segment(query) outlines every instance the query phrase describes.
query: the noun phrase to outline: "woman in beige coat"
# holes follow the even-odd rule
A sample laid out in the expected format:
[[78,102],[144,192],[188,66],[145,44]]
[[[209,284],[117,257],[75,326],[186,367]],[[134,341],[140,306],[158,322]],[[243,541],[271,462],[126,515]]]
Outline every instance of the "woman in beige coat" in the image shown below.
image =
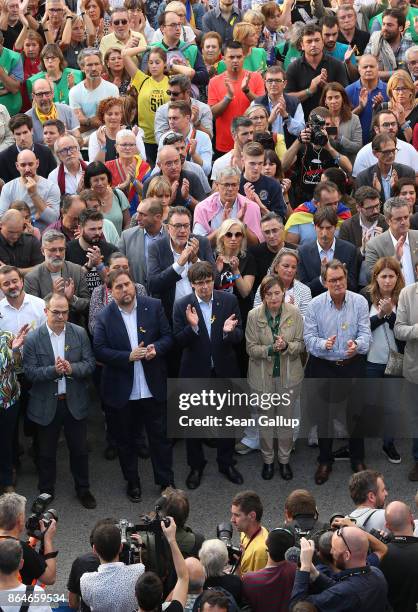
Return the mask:
[[[260,434],[260,442],[263,459],[262,479],[269,480],[274,476],[274,432],[278,440],[279,471],[283,479],[290,480],[293,476],[289,463],[289,459],[292,447],[292,432],[289,426],[289,420],[292,416],[292,409],[304,375],[301,356],[304,351],[303,332],[303,318],[296,307],[284,302],[284,287],[282,281],[276,276],[266,276],[261,283],[260,288],[262,304],[249,312],[246,330],[247,352],[249,356],[248,382],[252,390],[259,393],[274,393],[287,396],[292,388],[290,405],[272,406],[267,410],[260,410],[258,415]],[[281,414],[285,420],[284,427],[275,426]],[[270,426],[270,419],[274,419],[274,426]],[[264,422],[269,419],[268,425]]]

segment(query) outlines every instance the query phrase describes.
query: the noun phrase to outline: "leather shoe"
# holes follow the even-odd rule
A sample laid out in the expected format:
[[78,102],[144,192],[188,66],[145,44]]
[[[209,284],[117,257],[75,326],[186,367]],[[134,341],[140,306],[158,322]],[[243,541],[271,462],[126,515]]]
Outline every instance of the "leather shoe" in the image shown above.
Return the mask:
[[316,484],[321,485],[325,483],[327,481],[332,470],[332,466],[327,464],[319,464],[317,469],[315,473],[315,480]]
[[203,472],[203,468],[199,469],[191,469],[186,479],[186,485],[188,489],[196,489],[200,486],[202,474]]
[[92,509],[96,508],[97,505],[96,500],[92,494],[90,490],[83,490],[78,492],[77,491],[77,496],[83,506],[88,509]]
[[274,464],[268,464],[264,463],[263,466],[261,475],[264,480],[270,480],[273,478],[274,474]]
[[293,477],[293,473],[291,468],[289,464],[285,464],[279,463],[279,472],[283,480],[291,480]]
[[355,473],[363,471],[367,469],[366,465],[363,462],[359,461],[360,462],[352,463],[351,465],[352,471]]
[[235,484],[241,485],[244,481],[242,476],[241,473],[233,466],[231,465],[227,467],[222,469],[219,469],[219,472],[225,475],[228,480]]
[[134,503],[137,503],[141,501],[141,489],[139,485],[138,484],[134,485],[128,485],[127,492],[127,496],[130,501]]

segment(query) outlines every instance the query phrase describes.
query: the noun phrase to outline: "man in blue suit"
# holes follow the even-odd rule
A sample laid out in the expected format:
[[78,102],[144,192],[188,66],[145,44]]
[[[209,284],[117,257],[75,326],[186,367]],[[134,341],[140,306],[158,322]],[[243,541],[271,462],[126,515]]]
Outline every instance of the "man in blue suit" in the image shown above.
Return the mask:
[[165,357],[173,344],[171,331],[160,300],[136,295],[135,286],[130,274],[122,270],[115,270],[109,274],[109,284],[114,300],[99,314],[94,331],[94,350],[98,361],[104,364],[101,386],[101,393],[108,411],[108,423],[117,448],[122,472],[128,484],[127,495],[132,502],[140,502],[141,490],[135,441],[139,425],[144,424],[148,437],[155,482],[163,489],[170,485],[175,486],[172,468],[172,446],[166,436],[166,368]]
[[[208,262],[196,262],[188,269],[188,278],[194,291],[175,302],[173,317],[173,329],[176,341],[183,350],[179,376],[186,378],[240,378],[240,371],[234,346],[241,342],[243,334],[238,303],[236,297],[232,294],[214,290],[214,273],[212,265]],[[204,457],[201,439],[186,439],[187,459],[190,471],[185,483],[189,489],[196,489],[200,484],[201,478],[206,462]],[[235,484],[243,484],[243,478],[233,464],[234,439],[218,438],[217,443],[217,459],[219,471]]]
[[357,251],[355,246],[347,241],[335,238],[335,234],[338,222],[338,217],[333,207],[324,207],[317,210],[313,218],[317,239],[302,245],[299,249],[298,280],[310,287],[313,297],[319,295],[327,290],[321,279],[321,266],[333,259],[337,259],[346,265],[348,276],[348,289],[355,292],[357,288]]

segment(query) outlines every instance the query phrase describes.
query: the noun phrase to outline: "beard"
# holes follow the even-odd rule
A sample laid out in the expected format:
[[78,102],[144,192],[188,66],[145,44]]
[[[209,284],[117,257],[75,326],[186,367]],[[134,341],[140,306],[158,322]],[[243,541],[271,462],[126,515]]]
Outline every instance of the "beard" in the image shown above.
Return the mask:
[[6,297],[13,298],[13,299],[19,297],[20,293],[21,295],[21,290],[17,289],[10,289],[9,291],[5,292]]
[[62,267],[62,266],[65,261],[57,257],[45,257],[45,263],[54,267]]

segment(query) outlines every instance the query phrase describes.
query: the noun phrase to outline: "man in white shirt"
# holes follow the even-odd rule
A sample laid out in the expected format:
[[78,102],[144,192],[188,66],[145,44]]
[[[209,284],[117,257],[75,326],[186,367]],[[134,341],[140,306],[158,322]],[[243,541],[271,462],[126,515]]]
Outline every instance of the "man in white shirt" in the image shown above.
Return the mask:
[[78,58],[78,63],[81,69],[85,74],[85,79],[70,89],[69,98],[69,103],[80,123],[80,131],[87,136],[101,125],[100,121],[96,116],[97,107],[100,101],[109,97],[119,97],[119,90],[117,86],[109,81],[105,81],[101,76],[103,69],[102,56],[98,50],[89,48],[81,51]]
[[217,181],[220,171],[226,168],[234,166],[242,170],[242,152],[244,145],[254,140],[254,127],[252,121],[248,117],[240,116],[232,120],[231,131],[234,142],[234,148],[227,153],[216,159],[213,165],[211,177],[211,181]]
[[[374,117],[372,125],[373,136],[384,133],[394,134],[396,141],[396,154],[393,162],[410,166],[418,175],[418,153],[413,146],[409,143],[396,138],[398,131],[399,124],[396,115],[390,110],[384,110],[377,113]],[[357,154],[353,167],[352,176],[357,177],[359,173],[376,164],[378,161],[372,150],[372,143],[368,142]]]
[[54,151],[61,163],[48,175],[48,180],[58,185],[62,195],[76,195],[82,185],[83,174],[87,164],[80,159],[80,148],[77,139],[73,136],[69,134],[57,139],[54,145]]
[[119,560],[119,555],[122,550],[121,535],[118,526],[110,524],[102,524],[93,531],[93,551],[99,557],[100,563],[97,572],[87,572],[82,575],[80,581],[80,586],[82,598],[85,604],[89,606],[92,611],[109,612],[123,612],[136,609],[135,586],[137,579],[146,571],[142,562],[126,565]]
[[418,247],[418,230],[410,230],[410,216],[408,203],[400,197],[392,197],[387,200],[384,205],[384,213],[389,229],[381,234],[373,238],[366,244],[365,259],[366,272],[369,278],[371,278],[373,267],[377,260],[382,257],[395,256],[401,265],[403,274],[405,281],[405,285],[410,285],[417,281]]
[[24,325],[28,324],[31,329],[35,329],[45,322],[46,317],[44,300],[38,297],[28,294],[24,290],[24,277],[17,267],[13,266],[2,266],[0,269],[0,289],[3,293],[4,297],[0,302],[0,330],[17,334]]
[[[212,165],[212,143],[208,134],[194,127],[191,121],[192,110],[190,104],[184,101],[178,101],[174,102],[170,102],[168,108],[168,121],[170,130],[183,135],[185,139],[187,147],[186,152],[186,159],[189,159],[202,167],[206,175],[209,175]],[[167,132],[161,136],[159,143],[159,151],[163,145],[164,138],[167,134]]]

